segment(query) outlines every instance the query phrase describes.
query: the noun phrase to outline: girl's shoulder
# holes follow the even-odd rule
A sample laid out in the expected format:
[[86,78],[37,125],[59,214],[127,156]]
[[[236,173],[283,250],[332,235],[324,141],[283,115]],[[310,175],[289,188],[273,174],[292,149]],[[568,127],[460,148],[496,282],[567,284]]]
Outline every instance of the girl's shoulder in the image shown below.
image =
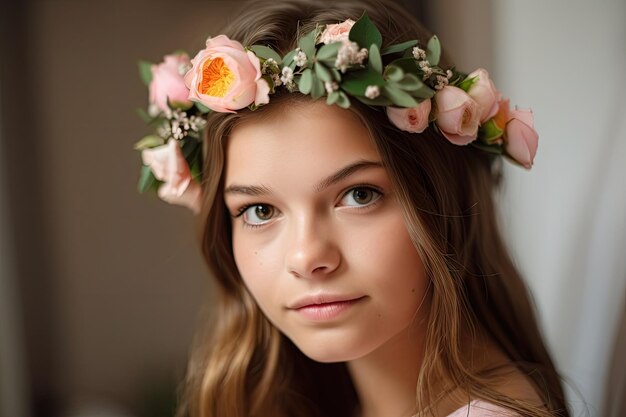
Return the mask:
[[477,399],[460,408],[448,415],[448,417],[522,417],[513,411],[486,401]]

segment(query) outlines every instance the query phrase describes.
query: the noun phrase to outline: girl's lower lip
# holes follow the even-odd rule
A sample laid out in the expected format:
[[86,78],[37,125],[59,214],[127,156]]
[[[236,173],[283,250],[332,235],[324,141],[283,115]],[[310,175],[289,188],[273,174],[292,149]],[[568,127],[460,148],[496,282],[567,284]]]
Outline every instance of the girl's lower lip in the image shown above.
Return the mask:
[[363,299],[363,297],[357,299],[321,304],[314,304],[302,307],[295,310],[306,318],[312,321],[328,321],[336,318],[356,303]]

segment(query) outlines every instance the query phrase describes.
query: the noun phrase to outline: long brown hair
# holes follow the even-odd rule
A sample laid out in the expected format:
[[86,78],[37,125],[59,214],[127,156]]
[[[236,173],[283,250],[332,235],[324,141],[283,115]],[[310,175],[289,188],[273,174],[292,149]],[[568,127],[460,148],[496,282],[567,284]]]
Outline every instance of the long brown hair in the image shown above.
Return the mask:
[[[434,389],[436,381],[447,380],[447,387],[463,393],[469,398],[480,398],[505,406],[526,416],[568,416],[560,380],[541,337],[527,290],[507,251],[498,231],[492,194],[500,181],[499,160],[468,146],[455,146],[429,130],[420,135],[404,133],[392,127],[382,111],[354,103],[351,108],[368,129],[395,188],[412,241],[423,262],[430,280],[431,306],[425,342],[425,354],[416,389],[416,410],[434,415],[432,406],[442,395]],[[295,100],[310,100],[296,93],[278,93],[272,96],[272,104],[253,112],[241,111],[236,114],[211,114],[204,145],[203,193],[204,199],[200,236],[203,253],[216,283],[214,323],[206,338],[200,336],[190,364],[178,415],[198,417],[293,416],[350,416],[358,407],[358,400],[345,364],[320,364],[306,357],[266,319],[245,287],[237,269],[232,252],[230,220],[222,195],[225,145],[231,130],[239,123],[267,114]],[[264,44],[283,54],[295,48],[298,35],[309,31],[317,24],[336,23],[349,18],[357,20],[365,9],[383,35],[384,45],[417,38],[423,45],[430,35],[416,20],[394,3],[377,0],[350,0],[328,3],[303,0],[258,0],[247,4],[244,11],[222,32],[245,45]],[[504,394],[498,390],[496,381],[502,376],[496,369],[473,369],[470,357],[461,348],[462,337],[485,333],[521,372],[527,375],[544,404],[540,406]]]

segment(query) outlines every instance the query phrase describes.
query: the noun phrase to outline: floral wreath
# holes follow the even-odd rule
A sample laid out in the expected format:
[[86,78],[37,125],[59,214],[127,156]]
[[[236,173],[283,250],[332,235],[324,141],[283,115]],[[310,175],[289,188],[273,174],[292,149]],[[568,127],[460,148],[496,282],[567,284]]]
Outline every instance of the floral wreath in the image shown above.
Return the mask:
[[[156,133],[145,137],[135,144],[135,149],[141,150],[143,165],[138,186],[140,192],[155,189],[164,201],[189,207],[196,213],[200,211],[201,191],[199,183],[202,166],[201,144],[202,132],[207,123],[206,115],[211,111],[233,113],[246,107],[252,110],[269,103],[271,95],[279,88],[308,95],[315,99],[325,97],[328,104],[348,108],[352,98],[371,106],[384,106],[390,122],[401,130],[418,134],[431,127],[452,143],[458,145],[470,145],[491,153],[505,156],[514,163],[530,169],[537,149],[538,136],[533,127],[532,110],[510,109],[508,100],[503,99],[491,80],[487,71],[481,68],[469,74],[439,67],[441,48],[436,35],[431,38],[423,50],[416,39],[382,48],[383,37],[365,12],[356,22],[350,19],[338,24],[319,25],[312,31],[299,38],[298,47],[282,57],[265,44],[246,47],[224,35],[207,39],[205,48],[190,60],[187,54],[181,52],[165,56],[163,62],[157,65],[139,61],[140,76],[149,88],[149,111],[140,110],[140,115],[151,125],[156,126]],[[390,62],[383,67],[383,57],[390,57]]]

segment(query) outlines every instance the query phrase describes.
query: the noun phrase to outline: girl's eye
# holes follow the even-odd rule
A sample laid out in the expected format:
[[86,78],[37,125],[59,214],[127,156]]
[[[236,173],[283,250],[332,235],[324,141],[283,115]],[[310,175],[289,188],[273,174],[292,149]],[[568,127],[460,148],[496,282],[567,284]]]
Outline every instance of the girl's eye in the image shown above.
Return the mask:
[[264,204],[256,204],[242,208],[238,216],[243,215],[244,223],[251,226],[258,226],[266,223],[271,220],[274,214],[275,210],[272,206]]
[[374,189],[369,187],[364,187],[362,186],[353,188],[346,193],[341,201],[346,205],[351,206],[361,207],[370,205],[377,201],[382,195],[382,193]]

